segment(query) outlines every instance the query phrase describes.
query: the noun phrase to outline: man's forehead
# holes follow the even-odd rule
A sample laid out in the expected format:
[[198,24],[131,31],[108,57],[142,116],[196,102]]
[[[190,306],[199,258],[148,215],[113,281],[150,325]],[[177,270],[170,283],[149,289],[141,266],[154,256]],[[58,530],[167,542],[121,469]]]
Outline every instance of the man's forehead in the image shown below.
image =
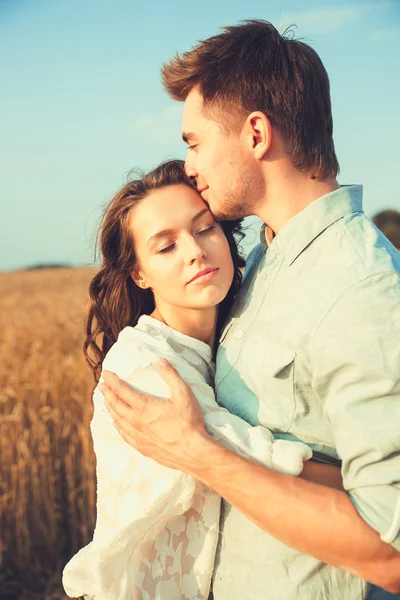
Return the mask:
[[202,114],[203,104],[203,97],[199,90],[197,86],[190,91],[185,101],[184,106],[184,112],[192,112],[198,114]]
[[202,112],[203,106],[203,99],[197,88],[193,88],[188,95],[184,103],[184,106],[182,122],[182,133],[194,132],[194,126],[195,124],[199,125],[199,121],[204,120],[204,117]]

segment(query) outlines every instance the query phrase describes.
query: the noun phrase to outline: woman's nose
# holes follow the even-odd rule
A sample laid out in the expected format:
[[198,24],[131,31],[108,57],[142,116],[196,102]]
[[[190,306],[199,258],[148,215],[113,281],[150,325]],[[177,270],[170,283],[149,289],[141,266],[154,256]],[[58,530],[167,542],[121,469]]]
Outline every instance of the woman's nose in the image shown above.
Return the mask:
[[188,241],[187,251],[187,255],[188,263],[191,264],[195,261],[204,260],[206,257],[206,252],[204,248],[195,237],[191,237]]

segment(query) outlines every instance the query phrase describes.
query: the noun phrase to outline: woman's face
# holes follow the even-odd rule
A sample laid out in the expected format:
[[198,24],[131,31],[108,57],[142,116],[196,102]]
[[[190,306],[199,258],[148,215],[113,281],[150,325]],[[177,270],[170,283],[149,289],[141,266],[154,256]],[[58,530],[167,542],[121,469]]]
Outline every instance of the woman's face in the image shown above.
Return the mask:
[[138,265],[132,277],[139,286],[152,289],[157,307],[162,303],[181,308],[199,309],[215,306],[221,302],[227,294],[233,280],[234,268],[227,240],[219,224],[215,222],[213,216],[197,191],[184,184],[177,184],[154,190],[133,208],[130,215],[130,222]]

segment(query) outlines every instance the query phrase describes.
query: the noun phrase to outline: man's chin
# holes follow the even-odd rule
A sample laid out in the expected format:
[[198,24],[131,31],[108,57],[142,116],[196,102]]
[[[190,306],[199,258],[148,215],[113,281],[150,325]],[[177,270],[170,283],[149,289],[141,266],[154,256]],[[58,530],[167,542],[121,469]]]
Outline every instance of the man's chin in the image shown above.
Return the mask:
[[211,206],[210,209],[216,221],[220,222],[229,221],[235,221],[240,220],[247,216],[249,216],[247,213],[243,215],[243,211],[237,210],[239,211],[220,211],[222,212],[212,210]]
[[229,203],[229,206],[220,206],[222,205],[215,206],[214,200],[209,198],[208,200],[203,199],[205,203],[208,207],[217,221],[233,221],[240,220],[244,218],[253,214],[253,213],[247,211],[241,202],[235,203]]

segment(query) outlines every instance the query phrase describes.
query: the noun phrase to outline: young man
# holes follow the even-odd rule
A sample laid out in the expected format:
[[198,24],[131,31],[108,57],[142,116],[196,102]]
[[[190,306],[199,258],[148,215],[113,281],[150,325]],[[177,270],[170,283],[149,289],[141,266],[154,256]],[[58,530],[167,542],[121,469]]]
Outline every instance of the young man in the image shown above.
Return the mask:
[[132,390],[112,374],[105,375],[104,393],[115,422],[126,441],[164,465],[186,471],[213,488],[224,499],[220,539],[213,582],[214,600],[347,600],[367,598],[371,582],[397,594],[400,590],[400,256],[362,212],[362,186],[339,187],[337,180],[338,164],[333,146],[329,80],[317,53],[302,42],[282,37],[268,22],[251,21],[224,30],[163,67],[164,86],[173,98],[184,102],[183,137],[188,144],[187,171],[218,219],[237,219],[254,213],[266,224],[261,233],[261,244],[250,254],[241,292],[221,338],[217,358],[216,390],[219,403],[251,423],[265,425],[282,437],[305,440],[325,461],[341,459],[344,491],[271,471],[231,453],[214,442],[204,430],[204,420],[196,400],[170,365],[160,367],[172,391],[171,401],[166,404]]

